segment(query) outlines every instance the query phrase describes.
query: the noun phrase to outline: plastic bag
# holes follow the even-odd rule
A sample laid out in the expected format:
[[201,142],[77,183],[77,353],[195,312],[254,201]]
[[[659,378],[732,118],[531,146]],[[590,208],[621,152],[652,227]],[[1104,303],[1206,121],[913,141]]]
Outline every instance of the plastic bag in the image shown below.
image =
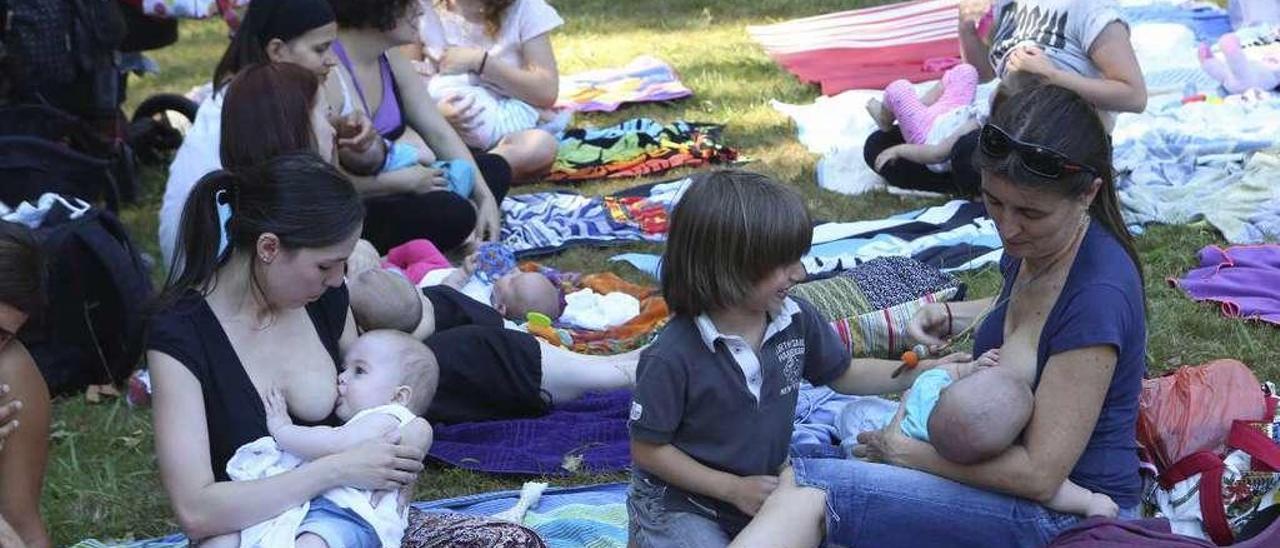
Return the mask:
[[1149,450],[1159,470],[1163,472],[1185,457],[1199,451],[1221,452],[1233,420],[1260,420],[1266,412],[1266,405],[1259,381],[1242,362],[1223,358],[1198,366],[1181,368],[1167,376],[1143,381],[1137,431],[1139,442]]

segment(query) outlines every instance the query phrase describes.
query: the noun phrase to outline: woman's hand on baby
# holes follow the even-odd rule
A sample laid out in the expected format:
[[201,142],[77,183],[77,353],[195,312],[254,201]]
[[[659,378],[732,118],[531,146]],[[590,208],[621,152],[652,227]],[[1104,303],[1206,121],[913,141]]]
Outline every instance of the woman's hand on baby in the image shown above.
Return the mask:
[[337,475],[337,485],[372,490],[392,490],[413,484],[423,468],[422,460],[425,456],[422,450],[411,446],[398,444],[399,434],[394,429],[387,432],[380,441],[362,444],[357,447],[326,458]]
[[489,198],[476,203],[477,213],[477,217],[476,234],[479,240],[487,242],[496,241],[500,238],[501,216],[493,199]]
[[448,191],[450,186],[446,171],[439,168],[428,166],[419,166],[424,170],[424,175],[419,179],[420,183],[415,189],[415,193],[422,194],[440,191]]
[[1023,46],[1014,49],[1009,55],[1006,66],[1009,71],[1021,71],[1042,76],[1046,78],[1051,78],[1056,70],[1055,66],[1041,48],[1030,46]]
[[454,128],[461,132],[471,132],[480,124],[480,117],[485,111],[484,107],[476,104],[475,97],[471,95],[450,94],[439,101],[437,105],[440,112]]
[[478,256],[476,253],[468,254],[460,266],[460,269],[468,278],[474,275],[474,274],[478,268]]
[[475,47],[450,47],[445,50],[438,62],[439,74],[461,74],[474,72],[478,73],[484,60],[485,51]]
[[[905,414],[905,405],[899,405],[894,417],[886,427],[880,430],[875,430],[859,433],[857,437],[858,444],[853,451],[854,456],[872,462],[877,462],[896,465],[902,465],[902,456],[906,443],[910,441],[902,432],[901,423]],[[909,390],[903,392],[901,399],[906,400]]]
[[729,501],[738,509],[749,516],[754,516],[771,493],[777,488],[779,481],[777,476],[748,476],[737,478],[730,492]]
[[287,412],[287,403],[282,391],[277,388],[273,388],[268,393],[265,399],[264,404],[266,415],[268,431],[274,436],[283,427],[291,426],[293,423]]
[[890,147],[882,152],[876,157],[874,169],[878,172],[882,170],[889,163],[894,162],[901,158],[901,154],[904,150],[905,144],[901,144]]
[[[5,439],[15,431],[16,431],[20,424],[16,417],[21,410],[23,405],[20,400],[12,400],[0,406],[0,450],[3,450]],[[0,397],[6,396],[11,390],[8,384],[0,385]]]

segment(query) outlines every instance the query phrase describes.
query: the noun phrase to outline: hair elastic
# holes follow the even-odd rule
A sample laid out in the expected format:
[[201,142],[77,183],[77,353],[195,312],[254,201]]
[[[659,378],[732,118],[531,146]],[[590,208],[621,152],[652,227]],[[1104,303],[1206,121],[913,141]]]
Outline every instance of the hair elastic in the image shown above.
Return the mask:
[[219,237],[219,245],[216,257],[220,259],[229,247],[229,242],[227,225],[232,215],[232,208],[227,198],[227,189],[221,189],[216,192],[214,198],[214,202],[218,219]]

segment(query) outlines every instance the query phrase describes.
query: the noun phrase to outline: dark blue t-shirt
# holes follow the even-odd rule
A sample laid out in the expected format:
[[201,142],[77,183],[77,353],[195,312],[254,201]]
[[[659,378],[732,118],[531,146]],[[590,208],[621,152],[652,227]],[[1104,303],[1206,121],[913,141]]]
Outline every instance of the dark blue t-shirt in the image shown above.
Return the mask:
[[[1092,491],[1108,494],[1122,509],[1139,504],[1141,487],[1136,430],[1141,382],[1145,373],[1146,334],[1143,289],[1138,271],[1117,238],[1095,220],[1090,225],[1057,301],[1045,322],[1038,345],[1036,379],[1037,387],[1049,357],[1071,350],[1107,344],[1116,350],[1117,362],[1099,417],[1084,451],[1069,476],[1070,480]],[[1003,330],[1008,302],[995,308],[976,332],[974,356],[1003,345]],[[1000,264],[1006,278],[998,303],[1006,300],[1022,262],[1006,256]]]

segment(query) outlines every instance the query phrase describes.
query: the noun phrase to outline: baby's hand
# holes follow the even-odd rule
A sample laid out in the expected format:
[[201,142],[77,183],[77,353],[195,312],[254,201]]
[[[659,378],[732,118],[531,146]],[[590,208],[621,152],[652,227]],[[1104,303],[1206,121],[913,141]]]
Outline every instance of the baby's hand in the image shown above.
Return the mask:
[[478,267],[478,254],[472,253],[465,258],[460,268],[468,277],[473,276]]
[[991,349],[973,361],[965,362],[957,362],[945,365],[945,366],[954,379],[962,378],[971,374],[982,368],[991,367],[998,365],[998,349]]
[[1118,514],[1118,505],[1108,496],[1102,493],[1094,492],[1091,493],[1088,505],[1086,509],[1086,517],[1100,516],[1110,518],[1115,518]]
[[282,392],[277,388],[273,388],[268,394],[265,400],[265,406],[268,430],[274,437],[278,430],[284,427],[292,425],[292,421],[287,412],[287,404]]

